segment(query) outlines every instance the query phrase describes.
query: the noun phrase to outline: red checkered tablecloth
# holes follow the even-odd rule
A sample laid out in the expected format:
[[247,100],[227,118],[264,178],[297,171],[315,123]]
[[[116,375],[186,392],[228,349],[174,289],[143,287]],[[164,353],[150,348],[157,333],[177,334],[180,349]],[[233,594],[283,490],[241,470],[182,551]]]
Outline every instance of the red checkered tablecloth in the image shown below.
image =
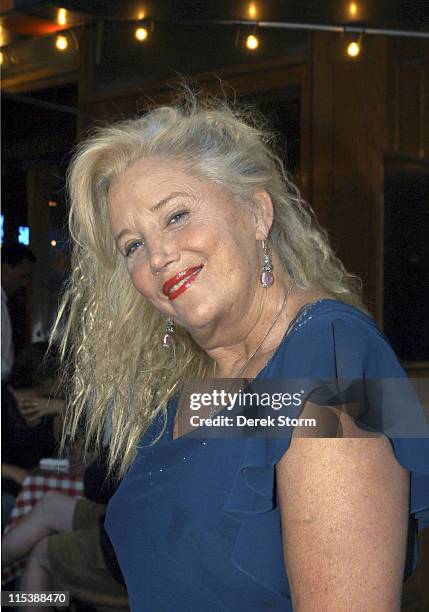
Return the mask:
[[[83,476],[83,471],[79,470],[74,473],[62,473],[55,471],[43,471],[38,469],[26,476],[19,493],[14,508],[10,516],[4,533],[7,533],[16,526],[25,515],[32,510],[38,500],[48,491],[58,491],[77,498],[84,497]],[[13,580],[17,574],[21,572],[25,564],[25,560],[21,560],[3,569],[2,574],[2,586]]]

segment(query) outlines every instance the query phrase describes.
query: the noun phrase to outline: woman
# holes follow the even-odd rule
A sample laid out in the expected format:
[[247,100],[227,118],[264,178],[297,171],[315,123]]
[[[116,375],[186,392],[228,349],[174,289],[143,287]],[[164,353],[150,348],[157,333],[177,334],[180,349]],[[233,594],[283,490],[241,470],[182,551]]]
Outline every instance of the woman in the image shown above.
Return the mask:
[[[429,506],[423,473],[429,473],[429,451],[425,440],[391,442],[358,427],[346,413],[339,420],[347,439],[309,439],[290,429],[280,437],[210,437],[204,427],[191,436],[189,419],[181,417],[185,381],[192,379],[318,379],[398,378],[405,376],[389,346],[363,310],[356,281],[333,254],[327,240],[286,175],[282,163],[270,149],[268,135],[220,102],[200,102],[191,96],[187,104],[156,109],[144,116],[100,129],[78,150],[69,177],[71,200],[70,226],[75,245],[73,272],[63,309],[69,310],[67,337],[74,339],[68,366],[76,372],[70,427],[74,429],[85,408],[88,440],[100,437],[107,401],[114,400],[111,460],[126,477],[108,507],[106,525],[122,568],[133,610],[165,611],[178,610],[374,610],[392,612],[399,609],[407,546],[408,516]],[[204,414],[214,416],[217,407],[209,406]]]

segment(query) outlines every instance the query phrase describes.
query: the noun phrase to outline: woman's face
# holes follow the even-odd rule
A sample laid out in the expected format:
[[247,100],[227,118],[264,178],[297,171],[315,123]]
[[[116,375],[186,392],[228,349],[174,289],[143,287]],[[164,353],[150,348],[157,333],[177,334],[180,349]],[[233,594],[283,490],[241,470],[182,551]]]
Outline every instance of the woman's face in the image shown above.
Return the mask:
[[129,274],[136,289],[166,316],[170,316],[190,331],[204,330],[211,325],[215,325],[228,316],[237,317],[244,304],[249,304],[258,284],[261,262],[261,247],[256,241],[265,238],[269,230],[263,218],[238,202],[221,186],[209,180],[195,177],[184,170],[181,162],[152,157],[136,162],[113,181],[108,194],[109,218],[118,249],[125,259]]

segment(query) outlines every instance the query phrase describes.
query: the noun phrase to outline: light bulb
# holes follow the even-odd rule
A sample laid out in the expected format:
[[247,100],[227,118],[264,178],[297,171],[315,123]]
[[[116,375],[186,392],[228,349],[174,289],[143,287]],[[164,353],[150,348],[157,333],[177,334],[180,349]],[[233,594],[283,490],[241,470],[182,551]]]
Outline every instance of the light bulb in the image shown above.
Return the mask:
[[358,42],[352,42],[348,44],[347,48],[347,52],[348,56],[353,58],[357,57],[360,53],[360,46]]
[[62,8],[61,7],[58,11],[57,18],[57,23],[62,26],[66,25],[67,21],[67,14],[66,9]]
[[352,17],[356,17],[356,16],[358,12],[358,6],[356,2],[350,2],[349,5],[349,15]]
[[248,10],[248,14],[251,19],[255,19],[257,16],[257,8],[256,4],[252,2],[253,3],[249,4]]
[[254,35],[249,35],[246,40],[246,45],[249,50],[255,50],[259,46],[259,42],[258,38]]
[[57,245],[57,244],[56,240],[51,240],[51,246],[54,247]]
[[140,27],[135,30],[135,38],[139,41],[143,41],[147,39],[148,35],[148,31],[147,29],[143,27]]
[[56,38],[55,45],[58,50],[63,51],[67,49],[68,47],[68,42],[67,38],[63,35],[58,35]]

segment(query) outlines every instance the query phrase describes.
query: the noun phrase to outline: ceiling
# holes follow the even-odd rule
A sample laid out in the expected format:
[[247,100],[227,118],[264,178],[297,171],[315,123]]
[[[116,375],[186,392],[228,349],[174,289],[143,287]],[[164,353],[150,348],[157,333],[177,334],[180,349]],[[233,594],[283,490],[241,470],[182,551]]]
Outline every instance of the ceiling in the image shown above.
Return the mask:
[[[387,30],[397,32],[405,30],[429,38],[429,0],[158,0],[53,0],[49,2],[38,0],[0,0],[0,37],[3,92],[18,93],[77,81],[81,68],[80,39],[84,28],[93,24],[96,61],[95,80],[102,89],[107,81],[109,86],[125,86],[132,81],[132,73],[148,79],[153,77],[152,72],[155,66],[157,76],[175,70],[193,73],[204,70],[201,57],[209,67],[243,61],[237,50],[237,37],[260,24],[266,27],[265,32],[270,41],[270,46],[261,44],[257,55],[261,59],[292,52],[298,49],[309,27],[330,27]],[[142,45],[134,41],[135,26],[140,21],[155,31],[151,44]],[[55,34],[62,31],[66,39],[67,51],[59,53]],[[269,26],[274,22],[285,24],[296,24],[296,28],[287,31]],[[182,57],[186,52],[186,62]]]
[[361,0],[353,2],[346,0],[263,0],[255,1],[233,0],[63,0],[48,2],[37,0],[0,0],[1,46],[11,45],[27,38],[45,36],[57,31],[100,20],[136,20],[143,18],[157,21],[238,20],[263,21],[282,21],[299,23],[351,25],[356,24],[374,28],[387,28],[395,30],[406,30],[427,31],[429,27],[429,0]]

